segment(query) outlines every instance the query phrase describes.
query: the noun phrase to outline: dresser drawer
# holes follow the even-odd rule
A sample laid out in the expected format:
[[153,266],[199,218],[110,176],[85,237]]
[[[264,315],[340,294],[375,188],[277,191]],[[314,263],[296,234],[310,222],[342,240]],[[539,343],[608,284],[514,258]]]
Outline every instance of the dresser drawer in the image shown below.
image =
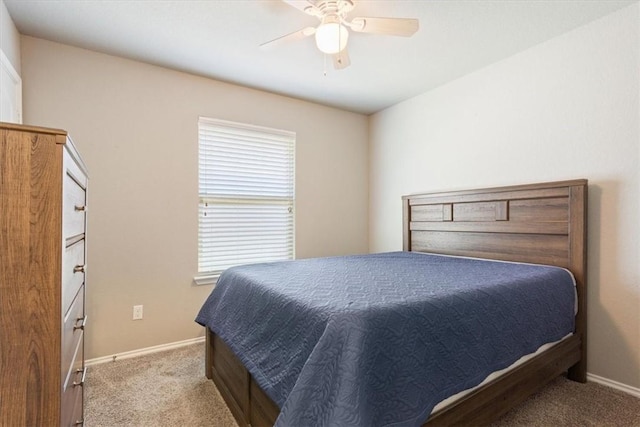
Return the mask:
[[77,422],[82,420],[83,392],[85,376],[83,339],[82,335],[76,344],[75,351],[75,357],[71,365],[64,371],[68,374],[63,376],[63,392],[61,400],[61,426],[75,426]]
[[[62,335],[62,345],[61,354],[63,367],[68,367],[74,358],[77,345],[78,342],[83,335],[84,327],[86,320],[84,306],[84,286],[81,286],[79,291],[71,306],[63,320]],[[66,379],[63,376],[63,381]]]
[[82,375],[81,371],[84,366],[84,357],[83,330],[79,334],[75,334],[74,339],[71,343],[70,351],[61,359],[61,379],[64,391],[75,386],[72,384],[79,382]]
[[63,399],[66,398],[67,402],[63,401],[63,405],[66,404],[62,409],[61,416],[61,426],[68,427],[78,427],[84,425],[84,420],[83,405],[84,395],[82,387],[77,387],[68,391],[68,397],[63,395]]
[[65,239],[85,233],[86,190],[68,173],[65,173],[63,184],[63,238]]
[[63,170],[75,180],[83,188],[87,188],[88,183],[88,179],[86,171],[86,167],[79,157],[79,155],[69,137],[64,147],[63,160]]
[[66,314],[72,302],[80,287],[84,283],[85,275],[85,241],[83,239],[66,248],[63,255],[62,288],[62,313]]

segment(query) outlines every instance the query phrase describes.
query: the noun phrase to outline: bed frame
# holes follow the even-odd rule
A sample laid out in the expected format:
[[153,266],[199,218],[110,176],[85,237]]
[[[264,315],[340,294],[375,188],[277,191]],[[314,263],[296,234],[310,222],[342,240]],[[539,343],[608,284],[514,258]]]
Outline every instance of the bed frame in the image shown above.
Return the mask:
[[[576,329],[573,335],[514,369],[431,415],[425,426],[456,425],[483,425],[499,417],[565,371],[572,380],[586,382],[586,283],[587,251],[586,228],[587,206],[587,180],[566,181],[485,189],[409,195],[403,197],[403,250],[467,256],[553,265],[569,269],[575,275],[578,298],[578,312],[576,316]],[[260,388],[242,364],[222,340],[206,328],[206,377],[213,380],[240,426],[273,426],[280,409]]]

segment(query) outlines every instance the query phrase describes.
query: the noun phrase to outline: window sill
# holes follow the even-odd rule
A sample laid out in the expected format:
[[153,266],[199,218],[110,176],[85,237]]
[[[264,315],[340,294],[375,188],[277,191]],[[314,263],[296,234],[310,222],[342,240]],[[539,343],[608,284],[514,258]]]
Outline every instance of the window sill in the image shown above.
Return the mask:
[[199,286],[206,285],[214,285],[216,284],[219,277],[219,274],[213,274],[209,275],[195,276],[192,281],[197,285]]

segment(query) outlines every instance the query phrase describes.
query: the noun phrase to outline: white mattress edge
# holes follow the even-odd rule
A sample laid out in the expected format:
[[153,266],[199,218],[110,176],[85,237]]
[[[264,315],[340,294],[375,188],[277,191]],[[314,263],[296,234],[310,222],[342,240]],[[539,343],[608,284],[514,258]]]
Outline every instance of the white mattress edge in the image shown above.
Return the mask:
[[540,347],[534,352],[527,355],[523,356],[515,362],[506,368],[494,372],[488,375],[481,383],[474,387],[464,390],[445,399],[438,403],[431,412],[432,415],[450,405],[463,398],[470,393],[499,377],[513,370],[524,363],[547,350],[572,336],[572,332],[561,339],[556,341],[545,344]]

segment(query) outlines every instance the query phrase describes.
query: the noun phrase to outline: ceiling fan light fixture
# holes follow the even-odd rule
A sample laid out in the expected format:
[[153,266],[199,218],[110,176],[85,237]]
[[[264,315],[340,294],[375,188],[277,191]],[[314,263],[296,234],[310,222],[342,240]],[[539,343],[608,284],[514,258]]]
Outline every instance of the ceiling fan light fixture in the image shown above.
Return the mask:
[[349,33],[346,27],[340,23],[337,19],[327,19],[316,29],[315,36],[316,44],[319,50],[326,54],[335,54],[343,50],[347,44]]

